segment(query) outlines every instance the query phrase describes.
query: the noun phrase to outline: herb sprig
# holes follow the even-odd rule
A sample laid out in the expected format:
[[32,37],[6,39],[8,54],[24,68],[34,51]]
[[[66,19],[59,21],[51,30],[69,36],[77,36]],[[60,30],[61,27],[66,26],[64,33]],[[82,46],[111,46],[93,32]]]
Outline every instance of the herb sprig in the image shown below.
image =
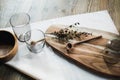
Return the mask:
[[62,29],[61,29],[58,31],[56,31],[52,33],[51,34],[56,36],[59,41],[62,42],[68,42],[71,38],[71,40],[75,39],[79,39],[79,40],[83,38],[81,37],[87,37],[88,35],[92,35],[92,33],[84,32],[80,32],[76,30],[71,29],[73,28],[76,27],[81,24],[78,22],[74,24],[69,26],[69,27]]

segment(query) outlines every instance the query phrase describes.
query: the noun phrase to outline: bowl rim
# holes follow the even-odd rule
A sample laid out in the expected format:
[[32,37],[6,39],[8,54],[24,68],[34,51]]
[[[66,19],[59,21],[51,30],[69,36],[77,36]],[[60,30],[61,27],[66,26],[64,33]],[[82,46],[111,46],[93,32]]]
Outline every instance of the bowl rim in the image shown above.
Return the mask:
[[13,36],[15,43],[14,41],[14,45],[10,51],[4,55],[1,55],[0,58],[1,59],[6,57],[10,55],[12,55],[13,50],[15,50],[16,46],[17,40],[15,36],[16,35],[13,35],[10,31],[4,30],[0,30],[1,31],[7,32],[8,33]]

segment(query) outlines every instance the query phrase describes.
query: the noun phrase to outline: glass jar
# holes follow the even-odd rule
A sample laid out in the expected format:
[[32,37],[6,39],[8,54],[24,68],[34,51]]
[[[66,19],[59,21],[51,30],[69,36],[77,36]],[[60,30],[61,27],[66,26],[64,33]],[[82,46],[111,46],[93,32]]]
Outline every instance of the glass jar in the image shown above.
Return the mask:
[[120,62],[120,40],[116,39],[109,41],[108,44],[107,44],[105,49],[103,53],[104,53],[103,57],[104,57],[105,62],[113,64],[115,64],[119,62]]

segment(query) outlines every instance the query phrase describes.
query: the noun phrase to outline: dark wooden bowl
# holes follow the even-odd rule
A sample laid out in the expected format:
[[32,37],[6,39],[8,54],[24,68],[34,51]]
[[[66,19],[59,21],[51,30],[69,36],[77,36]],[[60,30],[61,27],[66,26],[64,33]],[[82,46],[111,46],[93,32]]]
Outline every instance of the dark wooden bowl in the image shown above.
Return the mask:
[[16,37],[10,32],[4,30],[0,30],[0,62],[6,62],[13,58],[17,52],[18,48],[18,45]]

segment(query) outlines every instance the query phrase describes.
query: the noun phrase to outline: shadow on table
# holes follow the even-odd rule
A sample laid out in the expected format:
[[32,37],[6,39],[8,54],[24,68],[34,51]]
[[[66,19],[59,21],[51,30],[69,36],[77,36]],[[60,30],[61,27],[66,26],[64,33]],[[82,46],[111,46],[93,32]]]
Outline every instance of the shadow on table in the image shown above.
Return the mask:
[[23,80],[36,80],[32,78],[33,77],[28,76],[25,74],[17,70],[10,66],[3,63],[0,63],[0,80],[20,80],[18,79]]

